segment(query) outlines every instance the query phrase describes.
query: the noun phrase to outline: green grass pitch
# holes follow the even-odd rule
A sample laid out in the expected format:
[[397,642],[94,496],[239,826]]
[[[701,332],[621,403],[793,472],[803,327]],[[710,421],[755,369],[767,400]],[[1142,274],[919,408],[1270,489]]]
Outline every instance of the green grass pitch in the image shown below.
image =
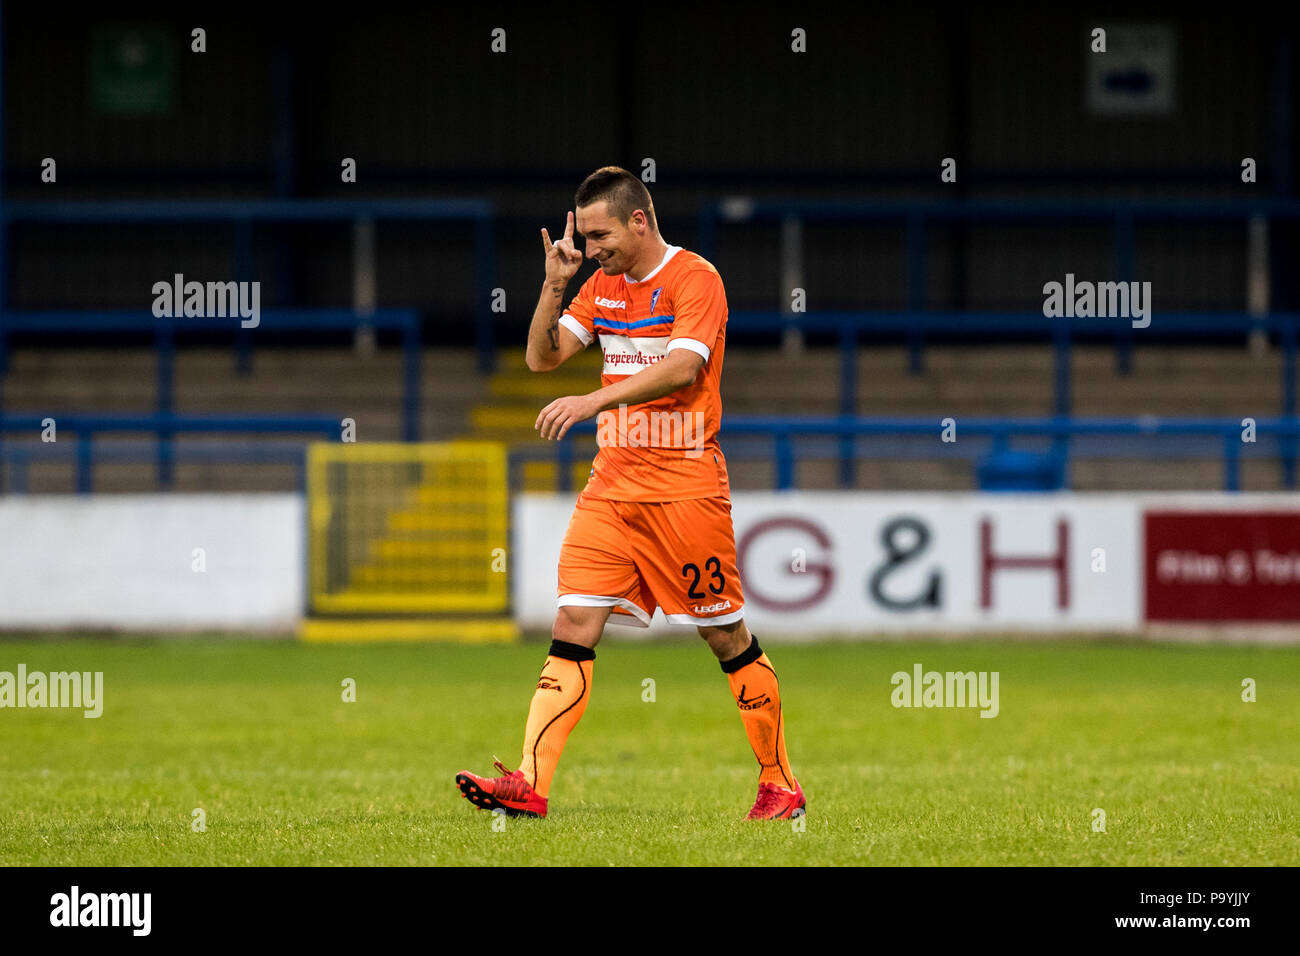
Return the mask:
[[[542,641],[511,646],[318,646],[279,641],[8,640],[0,644],[0,671],[103,671],[104,714],[91,720],[74,710],[0,709],[0,865],[27,865],[1217,865],[1300,864],[1300,653],[1293,649],[1078,640],[784,644],[763,635],[782,684],[790,757],[809,800],[806,824],[743,821],[757,789],[757,769],[723,673],[699,638],[652,644],[606,640],[598,650],[590,705],[560,760],[547,820],[499,819],[464,802],[452,782],[458,769],[490,772],[493,753],[517,767],[526,710],[546,651]],[[890,702],[890,674],[919,662],[926,670],[999,671],[1000,714],[989,720],[973,709],[895,709]],[[1241,701],[1246,676],[1257,680],[1257,702]],[[343,679],[356,680],[356,703],[342,702]],[[1105,832],[1093,832],[1094,808],[1105,810]],[[196,807],[206,814],[206,832],[191,829]],[[643,702],[644,679],[654,679],[655,701]]]

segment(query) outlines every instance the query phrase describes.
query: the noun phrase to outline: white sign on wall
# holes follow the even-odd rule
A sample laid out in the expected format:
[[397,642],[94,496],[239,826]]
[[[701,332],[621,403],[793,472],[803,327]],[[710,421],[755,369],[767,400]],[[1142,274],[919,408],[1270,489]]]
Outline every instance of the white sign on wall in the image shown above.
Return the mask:
[[[732,513],[748,622],[755,630],[795,635],[933,631],[997,631],[1136,630],[1140,621],[1139,504],[1134,496],[1088,496],[1072,494],[1023,494],[734,493]],[[526,627],[550,628],[556,609],[556,563],[575,498],[569,496],[523,495],[515,503],[516,552],[524,562],[515,575],[516,618]],[[659,612],[650,631],[672,630]]]
[[1105,29],[1106,52],[1095,52],[1090,48],[1087,54],[1087,108],[1097,116],[1160,116],[1172,114],[1176,106],[1176,35],[1173,27],[1165,24],[1098,24]]

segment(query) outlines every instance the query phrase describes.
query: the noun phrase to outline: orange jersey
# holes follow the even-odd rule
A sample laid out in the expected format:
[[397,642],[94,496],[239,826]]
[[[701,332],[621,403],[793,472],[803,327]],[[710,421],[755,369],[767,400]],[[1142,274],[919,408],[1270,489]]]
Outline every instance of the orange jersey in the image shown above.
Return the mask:
[[720,384],[728,312],[723,284],[715,268],[698,254],[670,245],[661,264],[638,282],[624,275],[608,276],[599,270],[587,279],[559,321],[587,346],[598,338],[604,354],[602,386],[610,385],[662,360],[674,348],[688,348],[706,359],[692,384],[655,400],[601,412],[596,419],[599,449],[584,495],[621,501],[669,501],[720,496],[729,499],[729,482],[725,460],[717,441],[721,415]]

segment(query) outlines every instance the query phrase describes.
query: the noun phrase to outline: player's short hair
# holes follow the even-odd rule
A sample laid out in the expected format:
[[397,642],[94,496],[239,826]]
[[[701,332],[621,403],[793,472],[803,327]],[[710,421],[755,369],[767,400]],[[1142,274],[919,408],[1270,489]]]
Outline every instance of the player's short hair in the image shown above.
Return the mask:
[[651,196],[640,178],[627,170],[616,166],[606,166],[595,171],[582,182],[575,195],[575,207],[584,207],[599,201],[607,202],[609,212],[625,225],[629,222],[631,214],[638,209],[643,210],[650,228],[657,232],[657,223]]

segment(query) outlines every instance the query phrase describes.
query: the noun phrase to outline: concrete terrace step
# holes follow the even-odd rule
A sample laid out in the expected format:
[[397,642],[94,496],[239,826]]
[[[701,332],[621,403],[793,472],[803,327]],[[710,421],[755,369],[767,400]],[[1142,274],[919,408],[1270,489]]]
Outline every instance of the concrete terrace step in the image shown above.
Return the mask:
[[[302,378],[319,383],[324,375],[343,381],[363,381],[381,377],[386,381],[393,378],[400,384],[404,361],[401,351],[392,349],[381,350],[371,357],[360,357],[348,350],[327,351],[309,350],[290,353],[267,349],[253,350],[250,374],[238,376],[234,350],[191,351],[178,349],[175,365],[177,381],[190,377],[197,381],[249,380],[264,377],[280,381]],[[38,351],[20,348],[10,354],[9,374],[21,379],[36,379],[69,375],[106,375],[112,378],[154,376],[157,367],[156,354],[152,349],[86,351],[80,350],[60,350]],[[464,353],[447,354],[437,350],[424,350],[421,357],[422,371],[443,381],[480,382],[475,357]]]
[[540,406],[524,405],[517,406],[511,405],[479,405],[472,409],[470,416],[470,424],[476,431],[480,429],[518,432],[522,436],[531,433],[535,434],[533,427],[540,411]]
[[525,349],[520,348],[497,351],[497,372],[505,374],[519,373],[526,375],[555,374],[559,371],[593,371],[598,375],[603,363],[602,352],[595,344],[575,354],[554,372],[544,373],[535,373],[528,369],[526,362]]
[[[522,482],[522,491],[550,492],[557,490],[557,469],[554,462],[544,461],[528,461],[523,463]],[[589,460],[573,462],[569,487],[575,490],[583,488],[589,478],[591,466]]]
[[554,455],[554,444],[541,438],[538,432],[530,427],[526,430],[511,428],[484,428],[471,431],[463,431],[453,435],[457,440],[468,441],[482,441],[505,442],[513,448],[520,447],[527,449],[540,449]]
[[[1108,459],[1072,461],[1069,472],[1074,489],[1082,491],[1133,491],[1222,490],[1224,469],[1219,459],[1164,461]],[[866,460],[857,463],[855,488],[866,490],[931,490],[970,491],[974,486],[974,467],[967,461],[903,460],[892,461]],[[292,491],[298,490],[298,470],[290,465],[176,464],[175,490],[179,492]],[[157,491],[155,467],[151,464],[100,464],[94,472],[94,490],[99,493],[137,493]],[[65,494],[75,492],[75,471],[63,464],[33,463],[28,473],[27,492],[35,494]],[[772,490],[775,467],[771,461],[728,460],[732,490]],[[1246,460],[1240,466],[1241,488],[1246,491],[1282,491],[1280,470],[1275,462]],[[839,488],[838,462],[829,459],[805,461],[798,467],[798,487],[808,490]],[[556,488],[553,462],[526,462],[524,489],[549,493]],[[575,462],[570,488],[580,489],[587,479],[589,461]],[[423,527],[407,529],[413,532],[446,534],[448,529],[427,521]]]
[[599,374],[575,374],[558,372],[534,375],[529,378],[510,376],[493,376],[488,391],[494,399],[509,401],[525,401],[534,403],[539,407],[556,397],[573,394],[583,394],[600,387]]
[[[362,442],[401,438],[401,352],[387,347],[364,359],[349,349],[254,349],[252,375],[237,376],[233,348],[182,348],[177,353],[175,408],[183,413],[326,413],[355,418]],[[1182,347],[1136,344],[1131,377],[1116,374],[1113,346],[1079,345],[1072,352],[1073,412],[1078,415],[1273,416],[1280,408],[1280,356],[1276,348],[1259,359],[1243,346]],[[1026,416],[1051,414],[1054,358],[1050,345],[928,346],[923,375],[909,374],[905,346],[863,346],[856,357],[859,414],[874,416]],[[501,352],[499,373],[481,377],[473,350],[426,348],[422,354],[423,390],[420,403],[422,438],[439,440],[463,436],[505,441],[526,452],[554,453],[531,427],[540,407],[558,395],[586,393],[599,385],[600,354],[591,347],[552,373],[528,372],[521,348]],[[19,411],[148,413],[156,404],[156,355],[151,348],[15,351],[4,381],[5,409]],[[740,415],[837,415],[839,407],[840,358],[838,349],[817,347],[792,356],[780,351],[729,350],[723,384],[724,417]],[[1076,488],[1220,488],[1223,464],[1216,458],[1205,462],[1074,462]],[[293,466],[177,463],[177,490],[292,490],[299,475]],[[974,478],[969,461],[858,463],[859,487],[970,489]],[[96,490],[154,491],[154,466],[98,463],[95,472]],[[72,491],[76,473],[67,463],[32,464],[28,490]],[[772,462],[731,462],[735,487],[771,488]],[[1242,488],[1263,490],[1280,487],[1276,463],[1242,462]],[[801,487],[838,487],[838,462],[805,462],[799,469]],[[524,484],[543,490],[554,488],[554,462],[540,459],[523,466]],[[591,462],[586,444],[574,456],[574,488],[584,483]]]

